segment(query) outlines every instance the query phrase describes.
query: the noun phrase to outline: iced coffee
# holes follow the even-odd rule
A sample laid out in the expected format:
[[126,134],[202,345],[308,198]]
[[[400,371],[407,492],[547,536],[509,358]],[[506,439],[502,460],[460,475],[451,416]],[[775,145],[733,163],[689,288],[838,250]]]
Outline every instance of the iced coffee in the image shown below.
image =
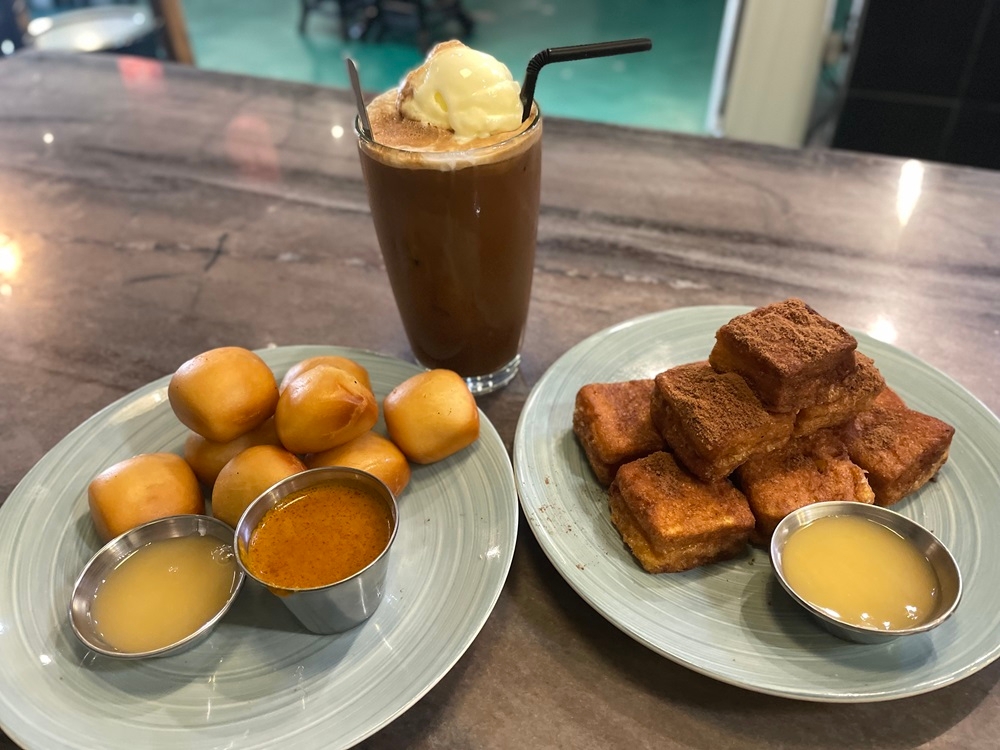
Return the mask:
[[533,269],[539,201],[542,122],[536,108],[523,123],[519,87],[503,64],[456,41],[436,45],[423,65],[410,73],[398,88],[382,94],[367,107],[374,138],[359,134],[359,150],[375,228],[394,295],[415,359],[425,367],[452,369],[465,377],[474,393],[483,393],[501,387],[515,376],[527,317]]

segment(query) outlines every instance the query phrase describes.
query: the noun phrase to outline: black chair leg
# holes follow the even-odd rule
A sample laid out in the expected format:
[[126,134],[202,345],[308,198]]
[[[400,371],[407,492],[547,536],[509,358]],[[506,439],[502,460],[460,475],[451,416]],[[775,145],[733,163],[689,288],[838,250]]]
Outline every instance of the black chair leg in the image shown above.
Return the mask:
[[304,35],[306,30],[306,26],[309,14],[315,8],[311,0],[300,0],[300,17],[298,27],[299,34]]
[[468,36],[473,32],[475,24],[472,18],[463,7],[459,6],[456,12],[456,16],[463,30],[463,35]]
[[416,0],[415,9],[417,20],[417,37],[418,47],[422,53],[426,53],[430,47],[431,37],[427,19],[427,10],[425,4],[425,0]]

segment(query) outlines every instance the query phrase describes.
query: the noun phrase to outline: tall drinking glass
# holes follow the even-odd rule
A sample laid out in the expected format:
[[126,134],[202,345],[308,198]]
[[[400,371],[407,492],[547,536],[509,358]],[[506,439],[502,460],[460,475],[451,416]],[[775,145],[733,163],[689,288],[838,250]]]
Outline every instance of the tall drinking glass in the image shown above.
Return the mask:
[[517,373],[528,311],[534,263],[540,189],[542,119],[537,107],[519,131],[477,148],[427,151],[385,146],[367,138],[357,126],[359,152],[375,228],[395,300],[415,358],[424,367],[452,369],[463,377],[474,394],[488,393],[509,383]]

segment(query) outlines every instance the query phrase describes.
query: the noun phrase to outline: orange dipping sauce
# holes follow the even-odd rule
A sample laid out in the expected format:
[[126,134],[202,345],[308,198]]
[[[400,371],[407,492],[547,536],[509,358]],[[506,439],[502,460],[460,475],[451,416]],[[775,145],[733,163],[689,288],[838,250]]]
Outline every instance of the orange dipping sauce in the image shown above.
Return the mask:
[[305,589],[325,586],[348,578],[368,566],[386,549],[392,534],[392,512],[379,497],[360,489],[329,481],[289,495],[265,514],[253,532],[243,558],[245,566],[255,577],[272,587],[283,589]]

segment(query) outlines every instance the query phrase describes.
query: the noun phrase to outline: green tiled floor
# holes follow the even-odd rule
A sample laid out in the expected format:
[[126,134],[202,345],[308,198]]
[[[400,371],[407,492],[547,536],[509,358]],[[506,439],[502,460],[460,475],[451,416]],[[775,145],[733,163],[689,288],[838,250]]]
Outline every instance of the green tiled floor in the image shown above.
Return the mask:
[[[476,21],[476,29],[467,42],[505,62],[519,81],[523,78],[525,65],[532,55],[547,47],[648,35],[654,42],[649,53],[547,66],[540,75],[536,96],[547,114],[695,133],[703,133],[707,100],[725,0],[514,0],[510,2],[466,0],[465,5]],[[183,0],[197,63],[201,68],[343,87],[348,85],[343,56],[350,55],[358,62],[363,84],[368,90],[383,90],[395,85],[406,71],[419,63],[422,57],[416,46],[401,37],[381,42],[342,42],[335,18],[314,14],[304,37],[297,34],[298,0]]]

